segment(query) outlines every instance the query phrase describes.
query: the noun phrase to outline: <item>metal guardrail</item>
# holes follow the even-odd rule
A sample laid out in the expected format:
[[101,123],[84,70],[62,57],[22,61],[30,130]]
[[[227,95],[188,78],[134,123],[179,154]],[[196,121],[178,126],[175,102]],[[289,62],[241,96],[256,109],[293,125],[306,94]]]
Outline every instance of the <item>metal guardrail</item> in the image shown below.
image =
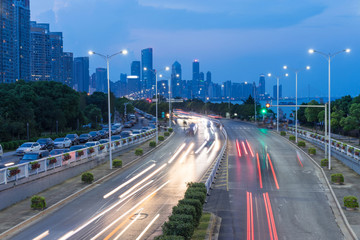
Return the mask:
[[[6,168],[0,169],[0,185],[7,184],[7,183],[17,181],[21,179],[28,178],[31,176],[46,172],[63,166],[70,165],[75,162],[82,160],[86,160],[90,161],[100,156],[105,156],[109,151],[109,143],[103,144],[86,148],[79,150],[48,157],[33,161],[31,162],[34,164],[29,163],[25,163],[11,166]],[[155,129],[153,129],[140,134],[135,135],[130,137],[118,140],[112,141],[111,145],[112,151],[118,151],[127,146],[136,144],[144,142],[151,138],[155,135]]]
[[216,173],[216,172],[219,167],[220,162],[225,151],[227,143],[228,137],[225,129],[223,125],[222,126],[222,132],[225,137],[225,143],[222,148],[221,151],[217,157],[216,162],[208,178],[205,183],[206,188],[208,193],[214,180]]

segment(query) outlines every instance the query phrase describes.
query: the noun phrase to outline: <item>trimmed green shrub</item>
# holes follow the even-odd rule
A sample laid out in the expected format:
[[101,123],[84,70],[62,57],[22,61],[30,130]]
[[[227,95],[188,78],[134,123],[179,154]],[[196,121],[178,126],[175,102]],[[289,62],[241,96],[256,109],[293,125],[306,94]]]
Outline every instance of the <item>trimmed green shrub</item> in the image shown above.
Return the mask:
[[289,138],[290,141],[295,141],[296,139],[297,138],[293,135],[290,135]]
[[185,238],[181,236],[167,235],[159,235],[161,236],[157,236],[157,237],[153,239],[156,240],[185,240]]
[[[192,223],[190,222],[187,223],[175,221],[168,221],[167,223],[166,221],[162,227],[162,228],[164,235],[170,235],[181,236],[185,239],[190,239],[194,231],[194,227]],[[173,240],[173,238],[169,238],[171,239]]]
[[164,136],[169,136],[171,134],[168,132],[164,132]]
[[196,199],[200,201],[202,205],[203,204],[205,203],[206,196],[206,193],[204,193],[195,189],[193,189],[189,188],[186,192],[185,194],[185,198],[188,199]]
[[113,163],[112,164],[114,168],[121,168],[122,166],[122,160],[118,159],[113,160]]
[[160,141],[164,141],[165,137],[164,139],[164,136],[158,136],[158,140]]
[[297,145],[300,147],[305,147],[306,145],[307,144],[303,141],[299,141]]
[[154,141],[150,141],[149,144],[150,147],[156,147],[156,142]]
[[355,208],[359,207],[359,205],[357,197],[353,196],[345,196],[343,200],[344,202],[344,206],[348,208]]
[[171,132],[169,133],[173,132],[173,128],[168,128],[168,132]]
[[186,198],[179,201],[178,205],[190,205],[194,207],[196,211],[196,219],[195,217],[196,224],[198,224],[200,219],[202,215],[203,206],[200,201],[201,200],[195,199],[188,199]]
[[92,183],[94,179],[94,178],[93,174],[89,172],[86,172],[82,174],[81,179],[84,183]]
[[194,220],[196,217],[196,212],[195,207],[194,207],[190,205],[184,205],[180,204],[182,205],[174,206],[172,212],[173,216],[175,214],[182,214],[191,215],[193,218]]
[[331,181],[334,183],[342,183],[344,182],[344,178],[343,174],[339,173],[335,173],[337,174],[331,174]]
[[174,214],[169,217],[169,221],[182,222],[193,222],[194,220],[192,216],[191,215],[181,214]]
[[308,151],[309,154],[316,155],[316,149],[314,148],[309,148]]
[[188,189],[189,187],[192,188],[202,188],[206,189],[206,187],[204,183],[196,182],[191,182],[187,183],[187,185]]
[[143,149],[139,148],[135,150],[135,155],[138,156],[142,156],[143,154]]
[[286,132],[285,131],[281,131],[280,134],[282,136],[286,136]]
[[33,209],[40,210],[44,210],[42,209],[46,208],[46,202],[44,197],[35,195],[31,199],[31,208]]
[[328,166],[328,159],[322,159],[321,162],[321,166],[324,167]]

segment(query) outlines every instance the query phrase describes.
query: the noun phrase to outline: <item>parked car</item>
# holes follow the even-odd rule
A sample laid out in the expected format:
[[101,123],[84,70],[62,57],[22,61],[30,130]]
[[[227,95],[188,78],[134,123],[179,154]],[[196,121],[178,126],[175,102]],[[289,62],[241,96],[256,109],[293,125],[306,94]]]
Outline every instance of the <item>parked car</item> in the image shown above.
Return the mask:
[[3,149],[1,143],[0,145],[0,162],[2,159],[3,153]]
[[54,141],[54,147],[57,148],[66,148],[70,147],[72,143],[70,139],[65,137],[66,138],[56,138]]
[[92,141],[97,141],[101,139],[101,138],[100,134],[96,131],[91,131],[93,132],[89,132],[89,134],[91,137]]
[[111,136],[111,141],[116,141],[121,139],[121,136],[117,135],[113,135],[115,136]]
[[156,125],[154,124],[149,124],[149,127],[153,129],[157,128],[156,127]]
[[133,135],[137,135],[142,133],[140,129],[133,129],[132,132]]
[[19,155],[24,155],[26,153],[34,151],[40,150],[41,148],[40,144],[36,142],[27,142],[23,144],[18,148],[17,147],[16,154]]
[[141,130],[147,131],[151,129],[150,127],[142,127]]
[[67,133],[66,138],[69,138],[71,140],[72,144],[72,145],[76,145],[79,144],[79,136],[76,134],[68,134]]
[[130,131],[122,131],[124,132],[120,132],[122,133],[120,134],[122,138],[126,138],[132,136],[132,132]]
[[87,142],[85,145],[85,147],[88,147],[100,145],[100,142],[98,141],[90,141],[92,142]]
[[98,142],[100,142],[100,144],[105,144],[109,142],[108,139],[102,139]]
[[131,128],[133,124],[131,123],[133,122],[128,121],[124,123],[124,127],[127,128]]
[[87,134],[81,134],[79,138],[79,142],[81,143],[85,143],[92,140],[92,139],[91,135]]
[[36,150],[38,151],[29,152],[24,154],[24,155],[21,159],[19,163],[20,164],[35,161],[49,156],[49,151],[47,150]]
[[105,138],[109,137],[108,136],[108,132],[104,130],[99,130],[101,131],[98,131],[102,139]]
[[41,147],[41,150],[47,150],[51,151],[54,147],[54,141],[50,138],[41,138],[37,140],[37,143],[39,143]]
[[61,154],[68,152],[69,152],[69,149],[52,149],[54,150],[50,151],[50,156],[53,156]]
[[86,146],[84,145],[74,145],[76,146],[71,146],[69,150],[71,151],[75,151],[86,148]]

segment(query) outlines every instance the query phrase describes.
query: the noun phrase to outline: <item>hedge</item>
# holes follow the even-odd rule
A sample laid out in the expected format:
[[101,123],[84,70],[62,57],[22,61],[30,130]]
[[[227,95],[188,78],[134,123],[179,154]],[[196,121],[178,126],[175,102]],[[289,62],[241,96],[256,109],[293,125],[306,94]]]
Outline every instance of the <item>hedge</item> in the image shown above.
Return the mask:
[[164,136],[169,136],[171,134],[168,132],[164,132]]
[[165,137],[164,139],[164,136],[158,136],[158,140],[160,141],[164,141]]
[[93,174],[89,172],[86,172],[82,174],[81,179],[84,183],[92,183],[94,179],[94,178]]
[[121,168],[122,166],[122,160],[118,159],[113,160],[113,164],[112,162],[113,167],[117,168]]
[[295,141],[296,139],[297,138],[293,135],[290,135],[289,138],[290,141]]
[[331,181],[334,183],[342,183],[344,182],[344,178],[343,174],[339,173],[335,173],[337,174],[331,174]]
[[353,196],[346,196],[343,198],[344,204],[344,206],[348,208],[355,208],[359,207],[359,205],[357,197]]
[[138,147],[135,151],[135,155],[138,156],[142,156],[143,154],[143,149],[139,148]]
[[187,198],[180,200],[178,203],[178,205],[190,205],[194,207],[196,212],[196,215],[195,220],[198,225],[200,219],[202,215],[202,212],[203,204],[201,204],[201,201],[197,199],[188,199]]
[[168,132],[171,132],[169,133],[173,132],[173,128],[168,128]]
[[300,147],[305,147],[306,145],[307,144],[303,141],[299,141],[297,145]]
[[170,235],[181,236],[185,239],[190,239],[194,231],[194,226],[192,223],[188,222],[172,221],[167,221],[169,222],[165,222],[162,228],[164,236],[165,235]]
[[314,148],[309,148],[308,151],[309,154],[315,155],[316,153],[316,149]]
[[185,238],[181,236],[167,235],[169,236],[164,235],[160,235],[162,236],[159,236],[153,239],[156,240],[185,240]]
[[328,166],[328,159],[322,159],[321,162],[321,166],[324,167]]
[[46,208],[46,202],[44,197],[35,195],[31,199],[31,207],[32,209],[41,210],[45,208]]
[[154,141],[150,141],[149,144],[150,147],[156,147],[156,142]]
[[205,203],[206,196],[206,193],[204,193],[198,190],[194,189],[188,189],[185,194],[185,198],[192,199],[196,199],[200,201],[202,205],[203,204]]
[[286,132],[285,131],[281,131],[280,134],[282,136],[286,136]]

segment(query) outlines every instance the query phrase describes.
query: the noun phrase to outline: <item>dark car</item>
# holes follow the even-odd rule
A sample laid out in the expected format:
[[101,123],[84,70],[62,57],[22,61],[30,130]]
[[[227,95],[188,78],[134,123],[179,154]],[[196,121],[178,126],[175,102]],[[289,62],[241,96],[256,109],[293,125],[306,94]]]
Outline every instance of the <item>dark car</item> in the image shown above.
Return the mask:
[[74,151],[86,148],[86,146],[84,145],[78,145],[70,147],[69,151],[70,149],[70,151]]
[[50,152],[50,156],[52,156],[59,155],[64,153],[69,152],[69,149],[55,149]]
[[37,140],[37,143],[39,143],[41,147],[41,150],[47,150],[51,151],[54,147],[54,143],[52,139],[50,138],[41,138]]
[[39,151],[35,151],[24,154],[24,155],[21,159],[19,163],[19,164],[24,163],[35,161],[49,156],[49,151],[47,150],[37,150]]
[[81,134],[79,138],[79,143],[85,143],[89,141],[92,141],[92,136],[88,134]]
[[130,131],[122,131],[124,132],[120,132],[122,133],[120,134],[122,138],[126,138],[132,136],[132,132]]
[[70,139],[72,143],[72,145],[76,145],[79,144],[79,136],[76,134],[67,134],[66,137]]
[[108,136],[108,132],[104,130],[99,130],[101,131],[98,131],[102,139],[109,137]]
[[111,136],[111,141],[116,141],[121,139],[121,136],[117,135],[113,135],[115,136]]
[[133,122],[127,121],[129,122],[125,122],[124,125],[125,128],[131,128],[133,124],[131,123]]
[[101,138],[100,134],[96,131],[91,131],[93,132],[89,132],[89,134],[92,138],[91,142],[92,141],[97,141],[101,139]]

